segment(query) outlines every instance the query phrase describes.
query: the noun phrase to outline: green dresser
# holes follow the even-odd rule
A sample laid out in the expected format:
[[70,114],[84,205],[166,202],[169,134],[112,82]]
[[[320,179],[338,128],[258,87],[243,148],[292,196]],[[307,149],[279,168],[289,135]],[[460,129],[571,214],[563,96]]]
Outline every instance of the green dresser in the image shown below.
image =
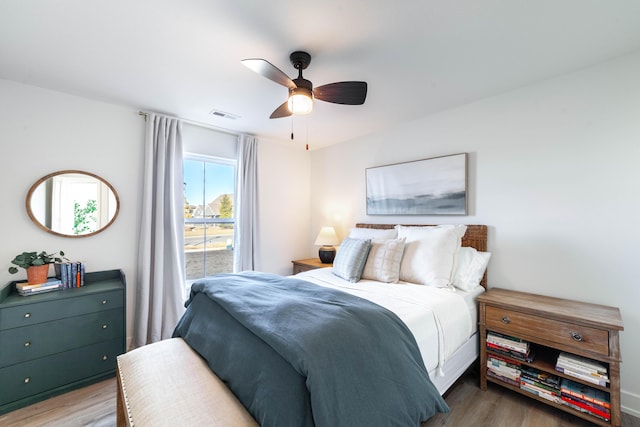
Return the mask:
[[0,292],[0,415],[46,398],[111,377],[115,374],[116,356],[124,353],[126,344],[125,299],[126,283],[124,273],[120,270],[85,273],[85,287],[21,297],[15,290],[15,282],[9,283]]

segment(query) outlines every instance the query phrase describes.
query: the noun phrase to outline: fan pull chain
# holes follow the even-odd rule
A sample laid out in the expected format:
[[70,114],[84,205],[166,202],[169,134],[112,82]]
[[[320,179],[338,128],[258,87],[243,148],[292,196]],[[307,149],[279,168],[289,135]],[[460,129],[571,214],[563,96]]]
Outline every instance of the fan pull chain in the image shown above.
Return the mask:
[[309,143],[308,145],[309,137],[309,133],[308,118],[306,117],[305,116],[306,134],[306,149],[308,152],[309,148]]
[[293,123],[293,114],[291,117],[291,140],[294,140]]

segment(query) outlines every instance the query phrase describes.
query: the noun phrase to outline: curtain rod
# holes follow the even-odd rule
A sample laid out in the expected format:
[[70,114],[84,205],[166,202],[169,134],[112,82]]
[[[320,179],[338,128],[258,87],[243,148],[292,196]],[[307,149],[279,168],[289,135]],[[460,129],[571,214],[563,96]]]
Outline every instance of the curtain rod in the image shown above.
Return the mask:
[[[185,123],[196,126],[209,129],[228,134],[236,136],[240,136],[244,134],[244,133],[239,132],[217,127],[215,126],[200,122],[190,120],[178,117],[152,112],[142,111],[138,111],[138,115],[145,116],[145,120],[151,114],[156,114],[180,120]],[[245,134],[248,135],[253,136],[255,135]]]

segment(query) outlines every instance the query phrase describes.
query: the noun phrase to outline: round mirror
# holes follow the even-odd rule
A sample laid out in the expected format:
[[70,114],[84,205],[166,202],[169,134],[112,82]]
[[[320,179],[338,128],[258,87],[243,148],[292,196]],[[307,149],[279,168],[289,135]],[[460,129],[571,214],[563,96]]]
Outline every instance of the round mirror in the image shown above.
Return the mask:
[[86,237],[96,234],[110,226],[117,216],[119,209],[119,200],[115,189],[107,182],[96,175],[86,172],[74,170],[68,170],[53,173],[43,177],[30,188],[26,198],[26,209],[29,216],[35,224],[44,230],[53,234],[68,237]]

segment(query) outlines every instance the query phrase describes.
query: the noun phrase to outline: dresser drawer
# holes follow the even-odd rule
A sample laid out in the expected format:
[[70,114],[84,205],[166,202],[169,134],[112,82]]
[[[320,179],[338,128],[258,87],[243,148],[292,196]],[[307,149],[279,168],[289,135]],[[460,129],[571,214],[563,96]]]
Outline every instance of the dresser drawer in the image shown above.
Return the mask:
[[608,331],[563,321],[559,321],[538,316],[518,312],[496,307],[487,306],[485,322],[488,329],[495,328],[508,331],[514,335],[518,336],[522,335],[532,337],[536,337],[540,339],[563,345],[569,349],[577,349],[594,352],[607,356],[609,351],[609,342]]
[[116,366],[116,357],[124,352],[122,339],[117,339],[65,352],[0,369],[0,406],[44,391],[65,385],[96,375],[114,371]]
[[0,368],[17,363],[30,360],[108,340],[124,336],[124,317],[123,308],[62,319],[41,324],[0,331],[0,343],[2,343],[2,350],[0,354]]
[[[124,306],[124,290],[113,291],[90,294],[79,295],[76,297],[64,298],[36,303],[29,303],[29,296],[25,297],[25,304],[8,307],[0,311],[0,330],[4,330],[19,327],[27,326],[59,319],[122,307]],[[75,292],[75,290],[57,291],[61,293]]]

